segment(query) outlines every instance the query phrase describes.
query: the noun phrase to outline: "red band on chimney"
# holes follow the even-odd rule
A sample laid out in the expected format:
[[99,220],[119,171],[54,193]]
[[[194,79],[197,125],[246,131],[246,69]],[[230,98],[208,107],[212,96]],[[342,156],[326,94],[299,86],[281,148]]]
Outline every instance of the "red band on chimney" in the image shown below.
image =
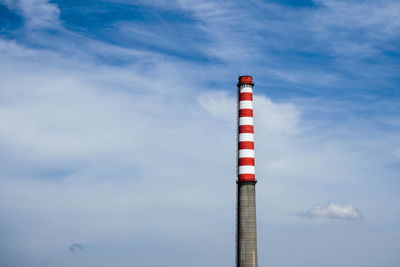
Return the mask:
[[238,162],[239,166],[254,166],[255,164],[255,159],[253,158],[239,158]]
[[254,127],[251,125],[243,125],[239,126],[239,133],[254,133]]
[[240,109],[239,112],[239,117],[253,117],[253,110],[251,109]]
[[255,176],[255,174],[240,174],[238,178],[238,181],[242,182],[247,181],[256,181]]
[[254,142],[250,141],[241,141],[243,142],[239,142],[239,150],[242,149],[252,149],[253,151],[254,147]]
[[252,101],[253,99],[253,95],[252,93],[244,92],[245,93],[240,93],[239,97],[239,101]]

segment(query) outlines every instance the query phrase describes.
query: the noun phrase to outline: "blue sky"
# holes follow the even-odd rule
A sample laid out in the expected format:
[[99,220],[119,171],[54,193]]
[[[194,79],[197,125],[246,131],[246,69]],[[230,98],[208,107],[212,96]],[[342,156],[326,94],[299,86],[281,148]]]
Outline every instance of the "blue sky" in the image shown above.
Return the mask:
[[0,222],[0,267],[160,266],[230,266],[234,265],[235,213],[235,87],[238,74],[252,74],[255,81],[255,104],[259,265],[273,267],[399,266],[400,230],[399,190],[400,148],[400,80],[398,75],[400,64],[400,3],[396,0],[296,0],[203,1],[197,0],[90,0],[84,1],[0,0]]

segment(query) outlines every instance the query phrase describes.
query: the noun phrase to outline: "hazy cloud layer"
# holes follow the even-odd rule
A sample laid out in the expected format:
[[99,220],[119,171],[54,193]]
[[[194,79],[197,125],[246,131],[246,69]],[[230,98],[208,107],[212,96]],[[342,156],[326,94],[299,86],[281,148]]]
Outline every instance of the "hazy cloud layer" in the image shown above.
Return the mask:
[[317,206],[314,208],[309,210],[296,213],[298,217],[305,218],[322,218],[337,219],[354,220],[358,220],[363,218],[363,214],[354,206],[350,204],[346,205],[341,205],[335,202],[330,202],[323,206]]

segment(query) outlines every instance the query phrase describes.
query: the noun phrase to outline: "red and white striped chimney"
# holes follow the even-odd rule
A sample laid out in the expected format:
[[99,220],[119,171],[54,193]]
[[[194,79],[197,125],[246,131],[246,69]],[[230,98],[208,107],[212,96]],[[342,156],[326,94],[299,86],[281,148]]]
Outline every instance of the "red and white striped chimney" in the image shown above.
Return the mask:
[[238,83],[238,139],[237,182],[256,182],[255,173],[255,166],[254,143],[254,133],[253,110],[253,83],[252,76],[240,76]]
[[236,247],[236,267],[257,267],[257,242],[256,219],[256,192],[255,187],[256,183],[255,172],[254,137],[253,108],[253,80],[251,76],[240,76],[238,83],[238,131],[237,174],[237,227],[236,236],[237,240]]

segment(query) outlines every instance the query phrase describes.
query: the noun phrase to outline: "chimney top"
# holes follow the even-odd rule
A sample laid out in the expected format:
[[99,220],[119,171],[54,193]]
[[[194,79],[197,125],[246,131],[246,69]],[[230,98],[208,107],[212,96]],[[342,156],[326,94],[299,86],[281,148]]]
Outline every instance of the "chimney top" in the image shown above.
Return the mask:
[[252,76],[244,75],[243,76],[239,76],[238,82],[238,86],[245,84],[248,84],[253,86],[254,85],[253,81]]

